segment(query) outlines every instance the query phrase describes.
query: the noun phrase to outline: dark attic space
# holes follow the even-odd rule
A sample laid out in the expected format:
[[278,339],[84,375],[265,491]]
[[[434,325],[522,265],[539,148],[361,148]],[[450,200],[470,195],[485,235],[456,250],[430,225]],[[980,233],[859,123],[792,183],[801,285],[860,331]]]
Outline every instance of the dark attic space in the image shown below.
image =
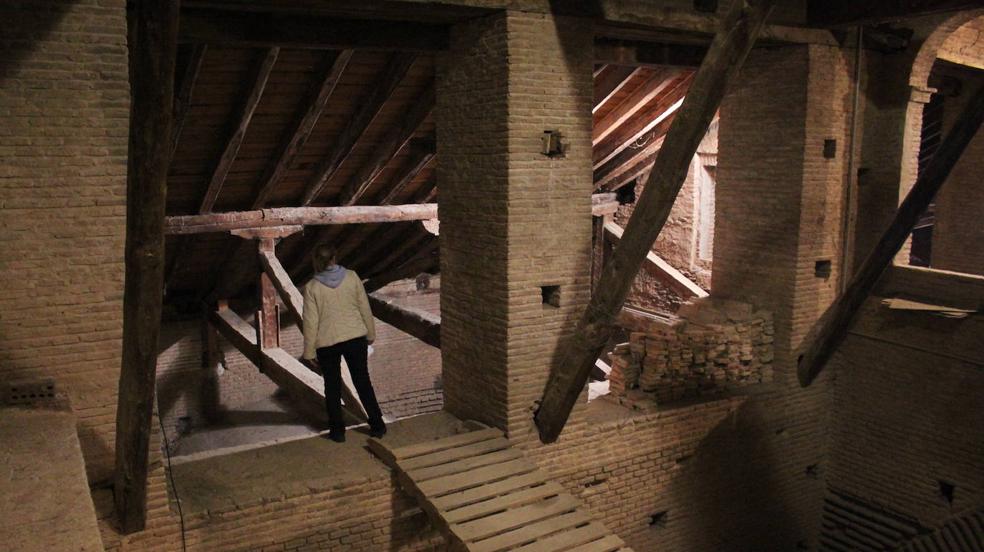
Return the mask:
[[421,552],[984,552],[984,46],[984,5],[978,0],[848,2],[844,0],[10,0],[0,4],[0,468],[0,551]]

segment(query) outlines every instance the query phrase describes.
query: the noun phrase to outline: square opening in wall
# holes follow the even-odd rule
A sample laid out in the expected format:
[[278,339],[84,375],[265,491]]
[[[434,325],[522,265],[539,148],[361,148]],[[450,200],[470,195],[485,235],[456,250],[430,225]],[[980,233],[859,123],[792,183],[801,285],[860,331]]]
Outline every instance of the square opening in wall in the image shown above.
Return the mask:
[[650,517],[649,526],[653,528],[661,528],[665,527],[668,519],[668,511],[662,511],[651,514]]
[[837,147],[837,141],[834,139],[824,139],[823,154],[824,158],[829,159],[833,159],[836,157]]
[[815,263],[815,276],[819,278],[827,279],[831,276],[832,272],[832,261],[828,259],[821,260],[817,260]]
[[560,307],[560,285],[548,285],[546,286],[541,286],[541,290],[542,304],[554,307]]

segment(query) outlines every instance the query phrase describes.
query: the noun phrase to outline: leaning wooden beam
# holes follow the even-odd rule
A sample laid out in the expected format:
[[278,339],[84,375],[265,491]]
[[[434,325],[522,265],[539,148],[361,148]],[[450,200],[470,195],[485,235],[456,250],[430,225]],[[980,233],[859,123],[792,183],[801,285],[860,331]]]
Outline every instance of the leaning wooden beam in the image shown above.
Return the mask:
[[308,226],[391,222],[436,219],[438,215],[437,203],[385,206],[311,207],[297,207],[275,208],[246,211],[174,216],[167,217],[165,227],[166,234],[190,234],[231,231],[240,229],[299,225]]
[[376,294],[370,294],[369,301],[374,317],[436,348],[440,348],[440,317],[428,312],[401,306],[383,296]]
[[[654,269],[657,278],[675,292],[685,298],[698,297],[707,297],[708,293],[682,273],[650,250],[646,255],[646,259],[650,267]],[[621,227],[612,221],[606,221],[603,229],[617,240],[621,240],[624,232]]]
[[[281,348],[272,348],[262,349],[257,345],[255,329],[229,308],[213,311],[210,315],[209,320],[222,336],[273,381],[287,392],[295,406],[309,416],[319,419],[325,417],[325,399],[323,378],[312,371],[289,353]],[[344,396],[346,411],[356,422],[364,422],[367,418],[359,403]]]
[[434,51],[447,49],[448,43],[447,26],[410,21],[392,21],[332,18],[292,13],[252,13],[241,10],[189,9],[182,10],[179,40],[183,43],[203,43],[239,47],[262,47],[277,46],[287,48],[322,49],[357,49],[403,51]]
[[401,120],[386,136],[381,143],[375,147],[369,159],[363,164],[359,170],[346,184],[341,193],[339,204],[345,206],[354,205],[360,201],[372,183],[384,168],[410,140],[420,126],[430,115],[433,110],[435,102],[435,83],[431,82],[424,91],[419,94],[414,104],[406,113]]
[[303,147],[326,106],[353,54],[353,50],[344,50],[333,56],[333,61],[322,70],[320,76],[316,82],[292,126],[285,136],[275,157],[276,161],[268,167],[261,179],[258,193],[252,205],[253,209],[261,208],[266,205],[271,195],[278,185]]
[[184,69],[180,86],[175,93],[174,101],[173,122],[171,135],[172,149],[172,157],[176,150],[191,101],[194,88],[197,81],[207,48],[203,43],[191,47],[187,63]]
[[535,417],[541,441],[548,443],[557,439],[586,383],[596,360],[613,332],[616,318],[636,275],[668,217],[675,199],[685,179],[692,159],[719,105],[728,85],[734,80],[772,7],[773,0],[748,0],[734,3],[712,43],[669,133],[645,188],[628,223],[619,246],[604,269],[596,292],[592,297],[563,355],[553,366]]
[[332,148],[319,163],[307,185],[300,206],[310,205],[319,197],[324,188],[348,157],[358,142],[411,67],[416,58],[413,54],[397,53],[392,56],[384,69],[374,80],[367,95],[359,100],[357,108],[336,140]]
[[273,251],[268,249],[261,249],[259,253],[262,268],[271,280],[282,300],[298,326],[303,325],[303,297],[299,290],[295,287],[288,274]]
[[882,274],[892,261],[912,231],[919,218],[933,199],[970,141],[974,138],[984,119],[984,90],[978,90],[961,114],[959,119],[943,140],[929,165],[902,202],[892,222],[872,251],[852,278],[844,291],[827,310],[823,316],[818,330],[798,362],[798,378],[802,386],[808,386],[820,373],[847,333],[855,316]]
[[265,51],[254,72],[250,90],[243,101],[236,117],[234,125],[221,155],[215,166],[198,213],[206,213],[211,212],[231,167],[237,155],[253,116],[263,94],[267,82],[279,54],[279,48],[274,47]]
[[157,353],[163,297],[164,259],[164,222],[167,176],[170,161],[176,43],[179,9],[177,0],[135,1],[128,11],[129,68],[131,88],[125,257],[125,281],[123,301],[123,341],[116,424],[114,491],[115,510],[123,533],[128,534],[144,529],[146,522],[148,458],[155,389]]

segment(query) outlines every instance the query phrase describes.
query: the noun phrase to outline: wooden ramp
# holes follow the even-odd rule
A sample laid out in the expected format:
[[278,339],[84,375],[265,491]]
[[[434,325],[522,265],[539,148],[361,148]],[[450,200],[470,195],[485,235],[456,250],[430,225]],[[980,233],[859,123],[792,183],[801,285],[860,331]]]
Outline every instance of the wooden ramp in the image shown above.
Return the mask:
[[476,552],[520,551],[525,552],[632,552],[622,541],[588,513],[579,501],[554,482],[518,449],[512,448],[499,429],[483,429],[424,443],[390,449],[383,440],[369,439],[369,448],[396,472],[401,486],[417,500],[436,526],[448,536],[452,550]]

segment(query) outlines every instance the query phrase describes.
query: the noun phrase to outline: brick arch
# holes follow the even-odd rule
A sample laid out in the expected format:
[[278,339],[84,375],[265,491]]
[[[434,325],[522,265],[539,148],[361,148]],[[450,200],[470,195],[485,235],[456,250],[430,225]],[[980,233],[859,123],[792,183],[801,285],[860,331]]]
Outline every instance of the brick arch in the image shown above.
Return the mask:
[[940,50],[947,39],[952,33],[965,24],[979,17],[984,17],[984,9],[978,9],[959,12],[942,21],[932,30],[919,47],[914,59],[909,81],[911,86],[925,88],[927,85],[931,70]]

